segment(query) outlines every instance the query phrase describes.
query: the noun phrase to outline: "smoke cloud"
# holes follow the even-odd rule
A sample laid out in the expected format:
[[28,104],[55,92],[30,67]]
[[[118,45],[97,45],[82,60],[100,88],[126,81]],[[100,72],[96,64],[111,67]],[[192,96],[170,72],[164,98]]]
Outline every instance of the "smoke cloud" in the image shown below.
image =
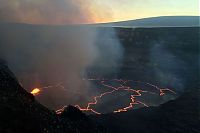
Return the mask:
[[[0,24],[0,57],[8,62],[10,68],[14,72],[21,83],[29,92],[36,87],[43,87],[41,94],[37,97],[40,102],[53,109],[59,108],[64,105],[84,102],[90,97],[90,93],[97,90],[91,90],[90,84],[87,80],[83,80],[87,68],[98,63],[104,59],[107,61],[100,62],[108,67],[119,62],[123,53],[122,49],[120,49],[120,44],[115,34],[110,35],[105,32],[105,40],[112,38],[109,42],[101,41],[101,38],[98,34],[98,29],[84,26],[39,26],[16,24]],[[55,87],[46,88],[43,86],[48,86],[52,85]],[[110,33],[114,33],[113,29]],[[104,58],[106,54],[107,60]],[[97,42],[101,42],[98,45]],[[102,45],[100,49],[99,45]]]
[[[67,104],[74,104],[86,100],[89,92],[90,83],[81,79],[86,75],[86,69],[93,65],[98,63],[105,58],[104,54],[106,53],[107,58],[109,61],[102,63],[114,63],[120,60],[119,56],[122,56],[121,51],[117,37],[108,35],[105,31],[106,38],[114,38],[109,42],[109,46],[107,46],[108,43],[104,41],[99,42],[98,28],[91,28],[84,26],[56,26],[56,25],[90,23],[100,20],[103,20],[105,15],[109,18],[111,18],[112,14],[108,9],[99,11],[94,7],[99,6],[94,1],[86,0],[14,0],[2,0],[0,6],[0,21],[5,23],[0,23],[0,57],[8,62],[10,68],[14,72],[21,83],[29,92],[35,87],[42,87],[42,93],[37,97],[40,102],[49,107],[55,109]],[[7,24],[6,22],[12,22],[34,24],[40,24],[38,26],[19,24]],[[44,26],[47,24],[54,25],[54,26]],[[108,8],[106,5],[105,7],[101,7],[101,9]],[[53,86],[54,87],[44,87],[45,86]],[[103,49],[107,49],[105,53]],[[42,27],[41,24],[45,24]],[[100,49],[99,45],[102,45]]]
[[187,66],[186,63],[181,60],[174,55],[173,54],[173,53],[168,50],[163,43],[164,42],[155,42],[154,41],[153,46],[150,50],[150,57],[152,63],[154,63],[155,67],[153,67],[154,69],[153,68],[155,75],[156,79],[158,80],[160,84],[164,86],[168,86],[171,88],[176,89],[177,93],[179,91],[183,91],[185,85],[184,84],[186,79],[184,79],[183,72],[186,66]]
[[[112,13],[110,11],[104,10],[102,10],[100,13],[95,7],[95,3],[89,0],[13,0],[2,0],[0,6],[0,21],[10,22],[14,22],[34,24],[70,24],[91,23],[96,21],[94,20],[100,19],[98,20],[103,19],[103,15],[102,14],[106,13],[106,14],[110,19]],[[104,9],[103,6],[101,9]]]

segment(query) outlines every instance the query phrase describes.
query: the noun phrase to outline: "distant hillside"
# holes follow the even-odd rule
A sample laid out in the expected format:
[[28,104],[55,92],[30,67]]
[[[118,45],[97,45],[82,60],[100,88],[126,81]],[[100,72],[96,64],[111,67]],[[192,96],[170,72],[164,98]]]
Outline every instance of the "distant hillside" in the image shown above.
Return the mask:
[[[95,26],[100,27],[104,26],[109,27],[199,27],[200,25],[200,16],[162,16],[158,17],[154,17],[146,18],[131,20],[115,22],[105,23],[88,24],[68,25],[54,25],[53,27],[57,26],[61,27],[65,26],[70,27],[68,26],[72,27],[81,26]],[[21,25],[34,26],[34,25],[22,23],[10,23],[0,22],[0,25],[4,25],[4,26],[12,24],[13,25]],[[49,27],[49,25],[36,25],[38,26]],[[52,28],[52,25],[51,26]]]
[[139,27],[178,27],[186,27],[195,26],[199,26],[199,16],[164,16],[162,17],[156,17],[140,19],[127,21],[117,22],[112,23],[100,24],[97,26],[118,26]]

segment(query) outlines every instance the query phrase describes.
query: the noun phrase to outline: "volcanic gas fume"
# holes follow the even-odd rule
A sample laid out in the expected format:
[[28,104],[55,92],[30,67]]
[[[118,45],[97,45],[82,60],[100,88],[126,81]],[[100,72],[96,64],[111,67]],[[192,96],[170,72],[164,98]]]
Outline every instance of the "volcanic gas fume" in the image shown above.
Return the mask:
[[106,12],[108,18],[111,18],[110,12],[106,10],[101,10],[101,12],[97,10],[97,7],[94,1],[86,0],[14,0],[16,1],[8,0],[2,0],[0,6],[0,19],[1,21],[10,22],[27,23],[32,24],[57,24],[55,25],[62,24],[71,24],[90,23],[95,22],[95,21],[103,19],[101,16],[102,12]]
[[[39,88],[42,86],[49,86],[53,85],[55,87],[50,87],[42,88],[42,93],[37,97],[39,101],[50,108],[55,109],[68,104],[74,104],[78,102],[85,101],[90,87],[90,82],[81,80],[85,75],[85,70],[89,67],[95,64],[101,60],[105,59],[103,55],[107,54],[107,61],[103,62],[103,64],[110,65],[120,62],[121,57],[118,55],[123,56],[123,51],[118,40],[117,36],[113,33],[111,37],[109,34],[105,36],[105,40],[112,38],[109,42],[110,46],[106,47],[107,42],[101,40],[101,43],[107,51],[104,52],[103,48],[99,48],[96,43],[100,36],[97,36],[98,32],[98,28],[92,28],[81,26],[42,26],[24,25],[18,24],[14,25],[6,24],[2,24],[0,27],[0,34],[2,37],[0,48],[0,57],[6,60],[11,68],[17,76],[24,88],[26,88],[30,93],[33,88]],[[55,86],[60,83],[62,83],[62,87]],[[115,30],[110,30],[113,32]],[[12,39],[8,38],[12,37]],[[112,64],[110,63],[112,60]]]
[[[166,86],[166,85],[175,87],[177,91],[181,92],[185,89],[184,86],[184,81],[183,74],[184,68],[186,65],[183,60],[180,59],[171,53],[165,46],[165,41],[160,41],[156,42],[153,42],[152,46],[150,50],[151,63],[152,62],[158,67],[153,67],[154,72],[157,78],[162,85]],[[163,55],[161,59],[159,55]]]
[[[111,64],[119,61],[123,53],[117,38],[114,34],[111,36],[105,32],[105,40],[113,38],[109,43],[104,41],[99,44],[104,47],[100,47],[96,44],[98,29],[81,26],[45,26],[37,25],[39,26],[16,24],[11,24],[1,23],[0,28],[1,43],[0,48],[0,57],[6,60],[24,87],[29,91],[33,88],[41,88],[42,85],[47,87],[42,88],[42,92],[46,92],[38,96],[38,100],[47,106],[54,109],[67,104],[72,104],[76,101],[81,101],[87,98],[88,89],[91,84],[87,81],[83,81],[82,78],[87,75],[85,69],[92,65],[99,63],[107,58],[108,61],[102,63],[111,65]],[[0,6],[0,20],[6,22],[11,22],[35,24],[76,24],[94,22],[98,19],[101,19],[101,14],[98,18],[99,12],[95,8],[93,1],[77,0],[33,0],[35,1],[28,0],[17,0],[13,1],[9,0],[2,0]],[[105,9],[100,12],[105,12],[111,18],[111,13]],[[55,85],[62,82],[62,87]],[[111,30],[113,34],[115,30]],[[34,93],[35,95],[39,93]]]
[[[95,29],[92,30],[88,28],[84,27],[44,27],[17,25],[12,28],[4,29],[1,33],[4,39],[0,49],[1,57],[6,60],[11,68],[15,73],[25,88],[33,88],[43,86],[47,86],[59,82],[63,82],[66,89],[71,89],[67,91],[64,89],[59,90],[58,88],[46,89],[45,92],[46,92],[40,100],[46,105],[52,107],[61,106],[60,102],[64,104],[67,100],[69,103],[75,99],[70,92],[70,90],[75,91],[77,91],[83,95],[83,97],[86,92],[87,84],[86,82],[82,82],[81,77],[83,72],[86,67],[90,65],[94,61],[97,56],[98,52],[94,44],[96,33]],[[12,40],[7,39],[11,36],[13,36]],[[14,28],[17,30],[12,30]]]

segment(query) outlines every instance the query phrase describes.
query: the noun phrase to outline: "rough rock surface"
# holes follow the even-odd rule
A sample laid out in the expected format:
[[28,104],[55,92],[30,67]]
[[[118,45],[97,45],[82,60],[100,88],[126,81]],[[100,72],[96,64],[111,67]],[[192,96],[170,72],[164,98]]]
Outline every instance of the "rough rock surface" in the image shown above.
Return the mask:
[[63,113],[59,115],[45,107],[36,101],[33,95],[25,91],[18,82],[3,60],[0,60],[0,133],[57,133],[105,133],[104,128],[93,123],[89,118],[76,108],[72,106],[68,106]]

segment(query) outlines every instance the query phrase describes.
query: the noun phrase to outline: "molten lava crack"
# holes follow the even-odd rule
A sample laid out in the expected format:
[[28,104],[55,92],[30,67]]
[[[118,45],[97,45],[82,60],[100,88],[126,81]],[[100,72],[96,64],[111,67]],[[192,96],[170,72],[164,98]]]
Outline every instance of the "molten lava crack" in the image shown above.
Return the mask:
[[[80,110],[86,112],[90,112],[96,114],[101,114],[101,112],[99,112],[93,107],[96,105],[98,105],[99,101],[103,99],[105,95],[106,96],[107,96],[119,91],[125,91],[129,93],[130,95],[130,101],[127,106],[117,109],[112,112],[116,113],[125,112],[135,107],[135,105],[140,105],[144,107],[149,107],[149,105],[139,100],[137,100],[137,97],[142,97],[143,95],[143,93],[148,93],[156,95],[163,96],[167,93],[177,94],[174,91],[168,88],[160,88],[157,86],[147,82],[137,81],[130,80],[116,79],[110,79],[112,80],[106,79],[84,79],[82,80],[94,81],[101,85],[101,86],[110,89],[96,96],[93,96],[91,102],[86,103],[86,107],[82,107],[79,105],[74,105]],[[54,86],[50,86],[39,88],[35,88],[31,93],[36,96],[37,95],[39,94],[42,89],[45,89],[53,87],[60,87],[64,89],[64,86],[61,84],[63,83],[60,83]],[[141,86],[155,88],[151,90],[153,91],[138,89],[134,89],[129,85],[127,85],[131,83],[134,84],[138,84]],[[56,111],[57,114],[61,114],[65,107],[62,108]],[[111,84],[110,82],[114,82],[119,84],[118,85],[117,87]]]

